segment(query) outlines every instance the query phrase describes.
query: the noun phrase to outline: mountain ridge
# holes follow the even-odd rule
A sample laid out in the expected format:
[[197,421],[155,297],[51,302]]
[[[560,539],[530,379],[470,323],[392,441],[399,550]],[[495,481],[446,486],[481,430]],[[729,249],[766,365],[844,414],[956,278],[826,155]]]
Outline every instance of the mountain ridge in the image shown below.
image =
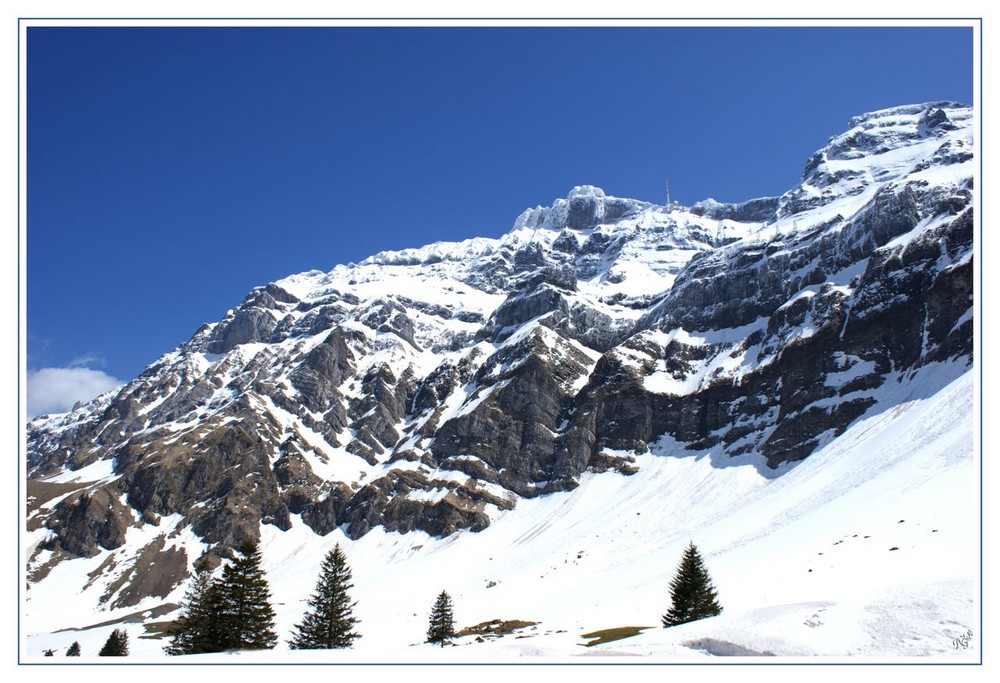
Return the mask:
[[[123,608],[174,592],[194,566],[215,566],[244,540],[259,538],[262,524],[286,531],[302,523],[320,537],[338,528],[358,539],[377,527],[401,533],[418,530],[437,536],[482,529],[523,500],[575,488],[584,472],[633,473],[652,443],[668,438],[681,449],[717,449],[720,458],[753,456],[766,473],[800,461],[845,430],[875,404],[874,392],[888,381],[904,382],[926,365],[972,358],[972,110],[950,102],[892,108],[854,118],[806,163],[801,183],[781,196],[728,205],[708,200],[687,208],[613,197],[592,186],[578,186],[550,206],[525,210],[506,235],[374,254],[360,263],[297,274],[252,290],[241,304],[159,359],[123,388],[61,416],[38,418],[29,424],[27,464],[36,489],[64,484],[70,491],[34,505],[27,520],[33,535],[31,577],[39,582],[57,562],[106,554],[121,582],[96,600],[107,608]],[[173,552],[155,591],[138,579],[136,556],[114,557],[130,534],[162,528],[146,554]],[[199,540],[178,545],[169,540],[188,533]]]

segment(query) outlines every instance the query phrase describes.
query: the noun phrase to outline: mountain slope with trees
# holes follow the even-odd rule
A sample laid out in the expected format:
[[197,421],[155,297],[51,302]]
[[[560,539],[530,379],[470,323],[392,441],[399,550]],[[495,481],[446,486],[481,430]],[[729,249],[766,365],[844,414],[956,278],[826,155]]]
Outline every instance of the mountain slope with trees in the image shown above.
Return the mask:
[[505,236],[377,254],[362,262],[294,275],[255,289],[220,320],[205,325],[122,388],[62,415],[40,417],[28,425],[27,577],[30,609],[54,614],[63,591],[93,614],[122,614],[179,603],[196,568],[218,571],[245,542],[276,543],[274,534],[355,544],[370,538],[465,539],[552,497],[579,490],[591,477],[639,477],[662,466],[661,457],[708,456],[715,477],[747,463],[765,480],[782,480],[862,421],[918,396],[934,395],[973,367],[975,202],[972,109],[940,101],[859,115],[808,160],[800,182],[782,196],[729,205],[707,200],[691,207],[654,205],[581,185],[550,206],[526,210]]

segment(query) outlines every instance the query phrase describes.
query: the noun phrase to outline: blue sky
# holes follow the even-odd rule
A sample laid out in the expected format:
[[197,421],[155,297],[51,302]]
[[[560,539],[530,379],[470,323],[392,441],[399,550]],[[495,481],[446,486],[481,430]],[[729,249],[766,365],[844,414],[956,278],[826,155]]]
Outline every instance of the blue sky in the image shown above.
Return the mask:
[[523,209],[562,197],[576,184],[598,184],[610,194],[662,202],[664,178],[669,175],[672,197],[687,205],[710,196],[726,202],[782,193],[796,183],[807,158],[855,114],[899,104],[950,99],[972,104],[972,28],[709,28],[697,28],[111,28],[29,28],[27,43],[27,331],[29,392],[41,397],[41,378],[48,377],[46,411],[67,400],[69,382],[126,380],[239,302],[252,287],[298,272],[355,261],[381,250],[504,233]]

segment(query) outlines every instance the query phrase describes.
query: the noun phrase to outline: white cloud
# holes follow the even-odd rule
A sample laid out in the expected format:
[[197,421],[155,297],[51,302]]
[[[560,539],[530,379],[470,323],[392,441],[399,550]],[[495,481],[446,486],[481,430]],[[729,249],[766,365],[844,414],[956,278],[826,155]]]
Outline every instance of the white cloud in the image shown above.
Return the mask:
[[92,366],[103,367],[106,365],[106,361],[103,356],[97,354],[87,353],[76,357],[69,361],[67,367],[72,368],[87,367]]
[[29,420],[41,414],[66,412],[77,402],[90,400],[105,392],[122,384],[121,381],[101,371],[85,367],[74,366],[65,368],[43,368],[29,372],[27,376],[27,407]]

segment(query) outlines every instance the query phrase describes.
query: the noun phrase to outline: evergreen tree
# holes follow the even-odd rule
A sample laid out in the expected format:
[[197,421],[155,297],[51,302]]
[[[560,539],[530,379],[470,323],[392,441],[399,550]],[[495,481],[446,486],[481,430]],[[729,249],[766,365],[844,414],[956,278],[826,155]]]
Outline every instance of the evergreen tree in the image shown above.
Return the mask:
[[670,584],[672,606],[662,618],[663,627],[669,627],[717,615],[722,612],[722,607],[718,604],[716,591],[696,546],[691,542],[685,551],[675,576]]
[[80,645],[78,641],[74,641],[67,651],[65,656],[81,656],[81,649]]
[[99,653],[99,656],[127,656],[129,653],[127,632],[124,630],[115,629],[111,634]]
[[295,626],[296,632],[288,643],[292,649],[321,649],[348,648],[359,635],[351,630],[359,621],[352,616],[352,609],[357,604],[351,601],[348,590],[353,587],[351,580],[351,570],[347,564],[345,555],[338,544],[324,559],[315,591],[307,603],[310,609],[304,616],[302,623]]
[[273,629],[275,613],[270,603],[271,596],[268,583],[261,565],[262,557],[257,543],[247,542],[239,548],[239,557],[224,568],[218,587],[219,607],[217,611],[222,638],[218,644],[221,650],[245,650],[268,649],[273,648],[278,638]]
[[431,612],[427,637],[427,642],[440,644],[443,648],[445,643],[455,636],[453,615],[451,598],[446,591],[442,591],[436,600]]
[[193,579],[192,583],[185,595],[182,614],[176,621],[169,634],[171,641],[164,649],[167,654],[175,655],[217,652],[224,650],[224,637],[221,624],[221,594],[218,584],[212,579],[209,571],[199,571]]

